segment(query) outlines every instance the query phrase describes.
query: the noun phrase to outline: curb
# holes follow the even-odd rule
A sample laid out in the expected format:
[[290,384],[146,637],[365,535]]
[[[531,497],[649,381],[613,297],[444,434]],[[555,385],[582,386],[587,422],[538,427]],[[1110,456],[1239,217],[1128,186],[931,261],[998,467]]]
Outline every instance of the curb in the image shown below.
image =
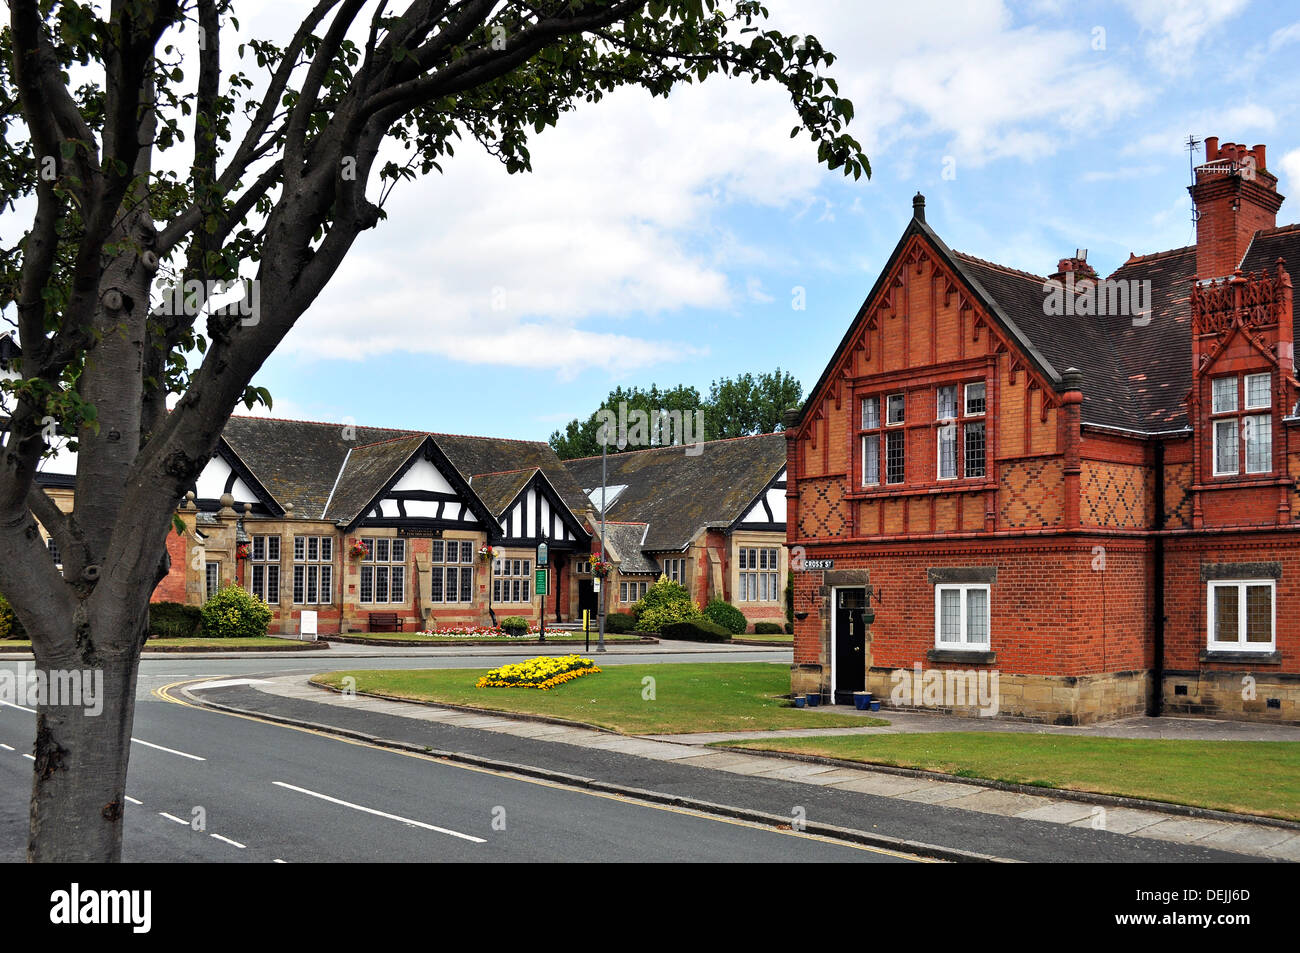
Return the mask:
[[737,746],[727,742],[700,746],[705,749],[730,751],[767,757],[912,778],[965,784],[973,787],[1034,795],[1110,807],[1122,807],[1193,818],[1270,827],[1300,832],[1300,822],[1260,815],[1244,814],[1140,798],[977,778],[938,772],[789,752],[780,752]]
[[150,654],[159,655],[182,654],[204,654],[238,652],[277,653],[289,652],[320,651],[328,650],[330,646],[326,643],[291,642],[283,646],[256,646],[232,647],[216,645],[211,647],[203,646],[181,647],[177,646],[148,648],[142,649],[142,656]]
[[[785,830],[791,829],[791,818],[760,811],[718,804],[681,795],[674,795],[612,783],[552,770],[506,762],[466,753],[440,750],[411,743],[379,738],[363,732],[226,705],[201,699],[185,688],[180,691],[189,701],[199,707],[254,717],[275,723],[318,731],[387,748],[586,789],[623,796],[652,803],[684,808]],[[967,863],[1017,863],[1011,859],[818,823],[806,823],[803,832],[930,859]]]
[[[340,635],[320,636],[321,641],[355,645],[363,645],[385,647],[406,647],[417,646],[429,648],[440,647],[463,647],[550,646],[568,647],[578,644],[575,640],[552,641],[544,642],[535,639],[513,640],[506,642],[494,642],[483,640],[471,640],[457,641],[433,639],[423,642],[412,640],[380,639],[366,639]],[[655,638],[642,638],[634,640],[606,640],[607,648],[613,645],[627,646],[660,644],[660,640]]]

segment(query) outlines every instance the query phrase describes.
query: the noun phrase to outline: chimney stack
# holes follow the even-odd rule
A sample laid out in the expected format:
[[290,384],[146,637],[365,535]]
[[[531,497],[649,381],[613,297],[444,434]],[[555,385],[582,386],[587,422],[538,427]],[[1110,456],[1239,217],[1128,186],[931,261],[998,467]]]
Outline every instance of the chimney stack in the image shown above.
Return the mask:
[[1277,190],[1278,178],[1266,169],[1266,146],[1261,144],[1251,147],[1232,142],[1220,144],[1218,137],[1206,137],[1206,161],[1194,170],[1195,182],[1189,187],[1197,212],[1197,277],[1203,280],[1233,275],[1257,230],[1275,227],[1277,212],[1284,198]]
[[1057,271],[1048,280],[1065,282],[1067,275],[1072,275],[1075,282],[1095,280],[1097,276],[1095,269],[1087,262],[1088,249],[1076,249],[1075,256],[1059,259]]

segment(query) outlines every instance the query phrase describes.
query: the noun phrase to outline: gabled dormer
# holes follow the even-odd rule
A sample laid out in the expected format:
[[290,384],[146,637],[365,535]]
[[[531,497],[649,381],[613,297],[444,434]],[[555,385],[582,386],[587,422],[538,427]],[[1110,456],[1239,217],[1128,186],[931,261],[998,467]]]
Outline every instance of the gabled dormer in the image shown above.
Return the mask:
[[1188,416],[1195,429],[1194,467],[1198,490],[1193,513],[1194,526],[1290,521],[1289,497],[1283,485],[1287,478],[1287,431],[1283,423],[1298,399],[1294,360],[1292,282],[1280,257],[1270,274],[1236,274],[1226,279],[1195,280],[1191,291],[1193,384],[1187,398]]

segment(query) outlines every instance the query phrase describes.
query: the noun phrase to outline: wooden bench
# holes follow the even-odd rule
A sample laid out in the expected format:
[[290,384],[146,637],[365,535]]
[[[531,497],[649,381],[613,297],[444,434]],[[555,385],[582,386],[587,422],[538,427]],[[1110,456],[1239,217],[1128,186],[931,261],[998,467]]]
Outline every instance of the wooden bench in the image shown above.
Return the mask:
[[374,632],[403,632],[403,624],[397,613],[385,612],[378,613],[372,612],[369,616],[369,631]]

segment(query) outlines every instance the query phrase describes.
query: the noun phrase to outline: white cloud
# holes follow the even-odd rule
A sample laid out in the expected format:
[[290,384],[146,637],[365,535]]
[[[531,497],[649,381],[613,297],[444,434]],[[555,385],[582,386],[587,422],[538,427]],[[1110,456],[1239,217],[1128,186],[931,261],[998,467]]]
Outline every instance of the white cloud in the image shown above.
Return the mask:
[[1160,70],[1172,76],[1191,73],[1197,67],[1194,54],[1202,41],[1218,27],[1245,9],[1249,0],[1125,0],[1125,5],[1144,32],[1153,34],[1146,47],[1147,55]]
[[1289,194],[1295,194],[1300,191],[1300,149],[1295,149],[1283,155],[1280,161],[1279,165],[1283,173],[1283,177],[1286,184],[1284,191]]

